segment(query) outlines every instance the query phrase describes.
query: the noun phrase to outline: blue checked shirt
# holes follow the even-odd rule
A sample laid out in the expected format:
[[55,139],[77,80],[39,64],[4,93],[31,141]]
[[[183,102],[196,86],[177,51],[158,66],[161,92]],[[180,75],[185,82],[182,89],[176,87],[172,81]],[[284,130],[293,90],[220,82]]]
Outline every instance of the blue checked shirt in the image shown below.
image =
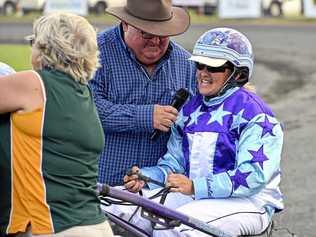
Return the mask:
[[98,70],[90,84],[94,94],[96,104],[103,127],[105,135],[105,148],[101,155],[99,163],[99,175],[98,182],[113,185],[122,185],[124,176],[129,168],[135,165],[142,167],[155,165],[160,157],[166,152],[166,146],[170,133],[163,134],[155,141],[150,141],[150,136],[153,130],[153,114],[154,104],[166,105],[170,104],[173,96],[178,89],[183,88],[187,88],[191,94],[195,94],[196,90],[196,81],[195,77],[196,71],[194,64],[187,60],[190,55],[187,51],[175,43],[171,41],[168,49],[165,55],[158,63],[152,75],[148,75],[144,67],[136,60],[135,56],[124,43],[121,26],[116,26],[102,32],[98,35],[98,42],[100,53],[100,61],[102,65]]

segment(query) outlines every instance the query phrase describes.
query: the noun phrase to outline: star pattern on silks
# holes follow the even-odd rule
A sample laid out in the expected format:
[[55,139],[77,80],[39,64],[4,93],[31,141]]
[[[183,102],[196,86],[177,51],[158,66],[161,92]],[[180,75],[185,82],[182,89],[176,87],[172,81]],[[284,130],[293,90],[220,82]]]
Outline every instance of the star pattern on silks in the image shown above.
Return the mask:
[[232,122],[230,130],[232,130],[238,128],[240,124],[246,123],[249,121],[245,119],[242,116],[244,112],[244,109],[243,109],[239,112],[237,113],[239,114],[233,115],[233,122]]
[[228,111],[224,111],[223,107],[223,103],[217,110],[211,112],[211,117],[207,124],[209,124],[216,121],[222,126],[223,124],[223,117],[232,113]]
[[262,129],[262,133],[261,137],[262,137],[266,134],[269,133],[273,136],[275,136],[275,134],[273,134],[273,129],[276,124],[270,122],[267,116],[266,114],[264,122],[257,122],[256,124],[260,125],[261,126],[263,130]]
[[193,124],[197,124],[198,117],[202,114],[204,113],[202,112],[200,112],[200,110],[202,106],[199,106],[190,116],[190,121],[187,126],[189,126]]
[[233,184],[233,189],[234,191],[238,189],[241,185],[242,186],[249,188],[248,184],[246,180],[248,176],[249,176],[251,172],[246,172],[244,173],[237,169],[237,170],[234,176],[231,177],[231,180]]
[[269,160],[267,156],[264,153],[263,148],[263,144],[259,149],[258,151],[248,150],[249,152],[253,157],[250,162],[253,163],[254,163],[258,162],[260,166],[262,169],[263,171],[263,162]]
[[177,118],[176,122],[177,121],[183,121],[185,122],[190,118],[182,113],[184,112],[180,112],[178,117]]

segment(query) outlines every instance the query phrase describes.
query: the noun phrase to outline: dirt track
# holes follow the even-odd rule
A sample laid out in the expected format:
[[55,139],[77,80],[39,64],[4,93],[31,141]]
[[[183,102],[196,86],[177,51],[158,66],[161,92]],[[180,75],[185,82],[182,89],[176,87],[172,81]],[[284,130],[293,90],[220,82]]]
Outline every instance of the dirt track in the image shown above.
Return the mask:
[[[264,97],[270,104],[277,116],[285,124],[285,139],[282,166],[283,171],[282,190],[285,196],[286,207],[284,211],[276,216],[275,220],[277,228],[288,228],[298,236],[316,237],[316,205],[314,201],[316,192],[315,186],[316,176],[316,161],[313,150],[316,146],[316,140],[314,136],[316,132],[316,69],[315,65],[316,59],[316,25],[285,25],[281,26],[255,25],[244,25],[232,24],[226,25],[240,30],[246,34],[253,43],[256,60],[253,82],[256,86],[258,93]],[[31,33],[31,26],[9,26],[0,23],[0,42],[21,42],[23,35]],[[184,36],[174,38],[186,48],[191,50],[195,41],[204,31],[215,26],[204,26],[192,26]],[[274,232],[273,236],[292,236],[284,230]],[[98,26],[99,30],[105,26]]]

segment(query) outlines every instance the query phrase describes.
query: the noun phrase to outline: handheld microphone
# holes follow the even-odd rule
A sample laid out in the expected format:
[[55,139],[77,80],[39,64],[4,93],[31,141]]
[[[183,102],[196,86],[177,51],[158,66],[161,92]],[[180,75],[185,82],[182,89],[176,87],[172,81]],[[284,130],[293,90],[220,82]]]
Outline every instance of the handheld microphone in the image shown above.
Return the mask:
[[[176,92],[174,96],[170,105],[179,111],[180,109],[184,104],[189,96],[189,92],[186,89],[182,88],[177,91]],[[156,140],[159,136],[161,132],[160,130],[154,129],[154,130],[151,135],[150,139],[152,140]]]

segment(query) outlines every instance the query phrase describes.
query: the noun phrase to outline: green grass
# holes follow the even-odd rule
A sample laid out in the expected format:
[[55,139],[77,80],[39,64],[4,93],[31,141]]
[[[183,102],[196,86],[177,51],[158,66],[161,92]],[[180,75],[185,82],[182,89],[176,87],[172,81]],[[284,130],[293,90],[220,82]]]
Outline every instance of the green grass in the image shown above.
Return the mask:
[[26,70],[31,69],[31,65],[30,60],[31,49],[30,46],[26,45],[16,45],[4,44],[0,44],[0,53],[1,51],[0,57],[0,61],[9,65],[15,69],[17,71]]

